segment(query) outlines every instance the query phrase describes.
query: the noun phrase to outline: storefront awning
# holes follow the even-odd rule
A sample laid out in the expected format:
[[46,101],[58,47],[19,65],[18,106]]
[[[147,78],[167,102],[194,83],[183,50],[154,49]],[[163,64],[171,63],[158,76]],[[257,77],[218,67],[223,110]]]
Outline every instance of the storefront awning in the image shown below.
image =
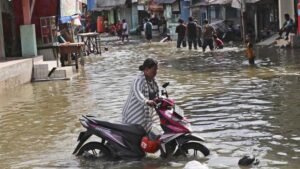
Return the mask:
[[111,7],[124,6],[126,2],[126,0],[97,0],[96,3],[96,8],[107,7]]
[[[97,11],[99,11],[110,10],[116,7],[118,7],[125,6],[126,2],[126,0],[88,0],[89,4],[87,5],[92,7],[90,7],[90,10]],[[94,4],[96,5],[93,5]]]
[[256,3],[262,0],[246,0],[246,3]]
[[[203,6],[216,5],[220,5],[235,4],[240,4],[241,0],[205,0],[207,1],[200,2],[195,4],[191,6],[191,8],[195,8]],[[262,0],[246,0],[246,3],[256,3]]]
[[195,3],[195,4],[191,6],[191,8],[195,8],[204,6],[208,6],[210,4],[208,2],[204,1],[205,2],[201,2]]
[[77,0],[82,3],[87,4],[87,0]]
[[163,6],[161,5],[152,4],[150,5],[149,6],[149,10],[154,11],[163,11]]
[[172,4],[177,1],[175,0],[154,0],[155,3],[160,4]]
[[232,0],[208,0],[209,5],[222,5],[231,4]]
[[113,9],[115,7],[111,6],[109,7],[97,7],[92,10],[95,11],[99,11],[97,12],[104,11],[108,11]]
[[155,1],[157,0],[150,0],[148,6],[148,10],[152,11],[156,11],[159,12],[163,11],[163,5],[158,3],[158,2]]

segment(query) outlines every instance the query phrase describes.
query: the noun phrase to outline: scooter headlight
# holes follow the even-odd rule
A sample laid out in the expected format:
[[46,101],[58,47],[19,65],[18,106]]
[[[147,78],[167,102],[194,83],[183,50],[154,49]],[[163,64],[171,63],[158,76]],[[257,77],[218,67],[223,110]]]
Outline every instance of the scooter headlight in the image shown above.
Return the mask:
[[188,123],[186,127],[187,127],[187,128],[191,133],[193,131],[192,126]]
[[191,132],[192,132],[192,128],[190,123],[182,121],[180,122],[181,124],[182,125],[186,128]]
[[88,128],[88,125],[85,120],[80,120],[80,124],[81,123],[83,127]]

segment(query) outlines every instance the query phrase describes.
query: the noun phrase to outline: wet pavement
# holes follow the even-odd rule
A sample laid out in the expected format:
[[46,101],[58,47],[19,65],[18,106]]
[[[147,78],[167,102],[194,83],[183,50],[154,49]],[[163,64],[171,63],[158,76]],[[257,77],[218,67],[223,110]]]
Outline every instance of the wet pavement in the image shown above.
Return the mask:
[[185,111],[186,115],[191,122],[195,132],[206,139],[211,155],[206,158],[199,160],[212,168],[222,168],[226,169],[239,168],[237,164],[239,159],[247,154],[254,154],[260,161],[259,165],[252,168],[281,169],[294,169],[299,168],[300,162],[300,116],[299,112],[300,74],[300,50],[269,48],[260,48],[256,50],[257,57],[256,66],[249,66],[244,54],[242,47],[226,47],[220,51],[212,52],[190,51],[186,49],[175,49],[175,43],[148,43],[139,44],[137,40],[129,44],[121,45],[117,43],[111,45],[107,42],[108,50],[101,55],[87,57],[85,67],[80,70],[78,76],[70,81],[56,81],[27,84],[21,87],[3,92],[0,97],[0,168],[97,168],[127,169],[132,168],[151,169],[180,168],[189,161],[185,159],[175,159],[161,160],[157,154],[151,155],[141,161],[120,161],[116,162],[94,161],[87,161],[73,156],[72,152],[75,147],[78,133],[83,130],[78,120],[81,115],[90,114],[98,116],[102,120],[120,122],[120,112],[129,91],[130,84],[138,72],[138,67],[146,57],[152,57],[160,61],[157,79],[161,84],[167,81],[172,84],[167,88],[169,93]]

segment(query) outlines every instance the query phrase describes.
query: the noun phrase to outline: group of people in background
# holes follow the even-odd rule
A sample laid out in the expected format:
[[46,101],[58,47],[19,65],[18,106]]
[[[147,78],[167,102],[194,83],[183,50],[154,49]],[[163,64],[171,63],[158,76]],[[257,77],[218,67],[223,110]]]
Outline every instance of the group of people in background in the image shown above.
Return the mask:
[[181,48],[181,46],[185,47],[186,45],[186,40],[188,43],[188,48],[191,50],[193,46],[196,51],[197,47],[202,47],[204,53],[208,45],[211,51],[215,49],[222,49],[224,45],[223,41],[219,38],[217,37],[215,29],[209,24],[208,20],[204,20],[204,24],[202,28],[192,17],[189,17],[188,22],[186,25],[183,20],[179,18],[179,24],[176,28],[176,32],[178,36],[177,43],[177,48]]
[[128,35],[129,37],[129,32],[128,25],[125,19],[121,20],[123,21],[119,21],[114,24],[111,24],[110,27],[107,32],[108,32],[112,35],[114,36],[118,36],[122,41],[123,43],[125,39],[125,37],[128,42],[129,40]]
[[[204,20],[204,24],[202,28],[192,17],[189,17],[188,22],[186,25],[182,19],[178,20],[179,24],[176,28],[176,32],[178,36],[177,41],[177,48],[186,47],[186,40],[188,43],[188,47],[190,51],[194,46],[195,51],[196,49],[197,51],[197,47],[202,47],[203,52],[205,52],[207,47],[207,45],[210,49],[212,51],[216,49],[222,49],[224,46],[224,42],[218,37],[214,28],[209,24],[208,20]],[[250,65],[254,65],[255,63],[255,56],[253,48],[253,44],[250,38],[250,36],[247,36],[245,40],[246,50],[246,56],[248,59]]]
[[152,39],[152,34],[153,26],[156,25],[157,27],[157,29],[160,34],[160,36],[167,36],[167,22],[164,17],[160,17],[160,19],[155,16],[156,17],[149,18],[145,18],[143,21],[142,30],[144,30],[145,40],[146,38],[147,42],[151,43]]
[[[185,47],[188,46],[188,49],[192,51],[193,47],[197,51],[198,47],[202,48],[202,51],[205,52],[208,46],[212,52],[216,49],[222,49],[224,46],[224,42],[217,36],[217,32],[210,23],[206,20],[203,21],[203,26],[197,23],[198,22],[192,18],[194,17],[189,17],[187,24],[181,19],[178,20],[179,25],[176,28],[176,32],[178,36],[177,39],[177,48]],[[153,18],[145,18],[143,21],[142,30],[144,30],[144,36],[148,43],[151,43],[153,36],[152,37],[153,30],[153,26],[157,25],[159,30],[161,30],[158,26],[162,26],[162,31],[160,35],[166,36],[163,40],[163,42],[171,40],[170,36],[167,36],[167,26],[166,20],[162,16],[160,20],[156,19],[152,17]],[[114,24],[110,25],[110,29],[104,29],[111,34],[115,36],[117,35],[123,43],[125,39],[129,41],[128,37],[129,33],[128,25],[125,19],[121,20],[123,21],[119,21]],[[249,61],[249,64],[254,65],[255,56],[253,50],[253,44],[251,43],[250,36],[245,39],[246,49],[246,55]],[[285,31],[287,29],[281,29]]]

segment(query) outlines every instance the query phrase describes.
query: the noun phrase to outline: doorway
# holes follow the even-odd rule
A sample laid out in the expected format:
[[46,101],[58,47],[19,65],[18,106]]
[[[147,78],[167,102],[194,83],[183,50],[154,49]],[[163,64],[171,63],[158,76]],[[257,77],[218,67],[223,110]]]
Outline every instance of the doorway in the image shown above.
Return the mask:
[[12,19],[11,15],[7,13],[2,12],[3,32],[4,40],[5,56],[8,57],[12,57],[13,41],[12,26],[12,22],[11,24]]

